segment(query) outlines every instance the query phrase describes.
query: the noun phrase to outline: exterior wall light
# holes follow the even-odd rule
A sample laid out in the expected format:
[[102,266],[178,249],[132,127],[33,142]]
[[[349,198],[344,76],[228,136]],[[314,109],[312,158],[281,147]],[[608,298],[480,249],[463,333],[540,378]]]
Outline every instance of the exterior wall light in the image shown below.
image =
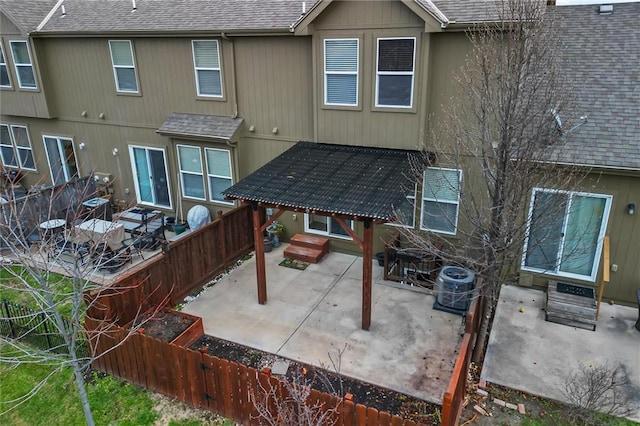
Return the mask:
[[634,203],[629,203],[627,207],[627,213],[630,215],[634,215],[636,211],[636,207]]

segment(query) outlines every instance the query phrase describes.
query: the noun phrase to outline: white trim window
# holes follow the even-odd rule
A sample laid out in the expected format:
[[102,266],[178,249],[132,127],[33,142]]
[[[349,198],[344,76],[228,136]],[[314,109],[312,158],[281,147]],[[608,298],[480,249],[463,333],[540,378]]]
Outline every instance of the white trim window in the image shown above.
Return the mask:
[[222,192],[233,185],[231,155],[230,150],[214,148],[205,148],[205,152],[207,168],[207,175],[209,187],[209,196],[211,201],[229,205],[234,205],[233,201],[226,200]]
[[359,39],[324,39],[324,105],[349,106],[358,106],[359,44]]
[[73,141],[71,138],[43,135],[43,139],[47,156],[52,181],[55,186],[67,182],[73,178],[78,176],[78,169],[77,167]]
[[583,280],[595,281],[613,196],[608,195],[534,188],[531,200],[521,267],[524,270]]
[[192,40],[192,47],[195,76],[197,92],[197,96],[222,98],[223,94],[222,75],[219,51],[219,45],[217,40]]
[[409,108],[413,106],[415,55],[416,37],[406,38],[377,38],[376,88],[375,101],[375,107]]
[[[305,232],[337,238],[350,240],[352,239],[333,217],[309,213],[305,213],[304,220]],[[345,220],[346,224],[353,230],[354,223],[353,220]]]
[[445,234],[454,235],[457,233],[457,225],[459,213],[460,189],[460,185],[462,178],[462,171],[458,169],[440,168],[428,167],[425,171],[423,177],[421,217],[421,229]]
[[18,125],[12,125],[0,124],[0,154],[4,166],[9,167],[35,171],[36,169],[33,153],[28,131],[26,126]]
[[202,158],[201,151],[199,147],[184,145],[177,145],[177,151],[181,185],[183,197],[200,200],[206,200]]
[[155,148],[143,146],[136,146],[130,145],[129,150],[132,167],[137,199],[138,203],[170,209],[172,208],[170,188],[167,170],[168,170],[165,152],[163,148]]
[[115,83],[117,92],[128,93],[138,93],[138,83],[132,44],[130,40],[109,40],[109,45]]
[[37,85],[30,50],[27,41],[10,41],[12,56],[15,70],[18,80],[19,87],[29,89],[37,89]]
[[5,55],[4,50],[0,42],[0,88],[10,88],[12,87],[6,59]]

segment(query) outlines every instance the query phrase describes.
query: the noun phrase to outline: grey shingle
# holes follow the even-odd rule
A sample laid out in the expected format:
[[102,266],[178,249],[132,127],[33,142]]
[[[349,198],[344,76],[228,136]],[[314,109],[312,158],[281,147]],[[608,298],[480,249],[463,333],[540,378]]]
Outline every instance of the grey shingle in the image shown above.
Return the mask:
[[[163,31],[167,32],[220,31],[247,30],[279,30],[286,31],[302,15],[302,2],[298,0],[136,0],[137,11],[132,11],[132,0],[102,0],[98,1],[78,0],[65,0],[66,17],[56,12],[41,31],[47,33],[68,32],[127,33]],[[307,11],[312,5],[314,1],[307,1]]]
[[410,158],[415,157],[419,162],[420,154],[416,151],[411,151],[304,142],[298,143],[223,193],[230,198],[259,202],[327,213],[332,213],[376,219],[392,220],[395,209],[407,202],[403,188],[413,187],[413,183],[406,173],[410,168]]
[[242,122],[243,118],[233,118],[221,116],[178,113],[171,113],[157,131],[160,134],[171,136],[185,136],[229,140],[233,138]]
[[578,106],[578,115],[588,115],[588,122],[571,134],[562,149],[571,153],[569,159],[572,163],[640,170],[640,3],[614,4],[614,14],[601,16],[598,12],[599,5],[557,7],[553,9],[558,18],[558,36],[562,45],[562,68],[572,79]]

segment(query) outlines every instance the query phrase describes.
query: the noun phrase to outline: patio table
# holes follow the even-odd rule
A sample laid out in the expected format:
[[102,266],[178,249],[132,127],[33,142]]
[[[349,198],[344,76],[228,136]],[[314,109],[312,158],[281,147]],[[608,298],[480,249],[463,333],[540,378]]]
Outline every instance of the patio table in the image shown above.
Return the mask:
[[123,224],[108,221],[100,219],[91,219],[75,226],[75,232],[74,241],[80,243],[90,241],[94,243],[102,242],[106,242],[112,250],[116,250],[121,247],[124,236],[125,228]]

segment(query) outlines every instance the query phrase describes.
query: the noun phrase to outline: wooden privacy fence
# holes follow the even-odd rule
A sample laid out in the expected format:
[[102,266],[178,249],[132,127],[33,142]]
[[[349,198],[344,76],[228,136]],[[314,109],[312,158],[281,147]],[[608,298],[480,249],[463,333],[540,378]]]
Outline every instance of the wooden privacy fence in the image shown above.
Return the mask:
[[113,320],[119,325],[123,326],[131,321],[140,313],[167,303],[174,305],[191,292],[199,288],[221,273],[230,265],[253,249],[253,235],[251,210],[250,206],[243,206],[219,216],[216,220],[165,245],[162,255],[144,262],[129,272],[122,275],[106,289],[102,289],[87,295],[89,309],[87,316],[94,318]]
[[[287,398],[289,388],[281,380],[252,368],[215,357],[201,351],[196,351],[159,340],[118,327],[114,327],[110,332],[101,333],[92,340],[98,358],[93,362],[93,367],[112,375],[152,390],[178,399],[193,406],[211,411],[243,425],[264,425],[253,402],[254,395],[258,396],[258,402],[266,394],[293,405]],[[329,411],[330,425],[345,426],[365,425],[376,426],[416,426],[415,422],[408,420],[325,393],[313,389],[306,402],[306,406],[317,406],[321,410]],[[273,420],[277,418],[275,400],[267,398],[266,403],[260,406],[269,409]]]
[[[452,375],[448,386],[443,398],[441,421],[441,425],[446,426],[454,426],[458,424],[460,416],[462,412],[466,388],[469,365],[470,365],[473,351],[482,313],[483,298],[479,295],[472,303],[466,317],[465,333],[462,340]],[[481,277],[476,284],[476,288],[482,288],[483,283]]]

